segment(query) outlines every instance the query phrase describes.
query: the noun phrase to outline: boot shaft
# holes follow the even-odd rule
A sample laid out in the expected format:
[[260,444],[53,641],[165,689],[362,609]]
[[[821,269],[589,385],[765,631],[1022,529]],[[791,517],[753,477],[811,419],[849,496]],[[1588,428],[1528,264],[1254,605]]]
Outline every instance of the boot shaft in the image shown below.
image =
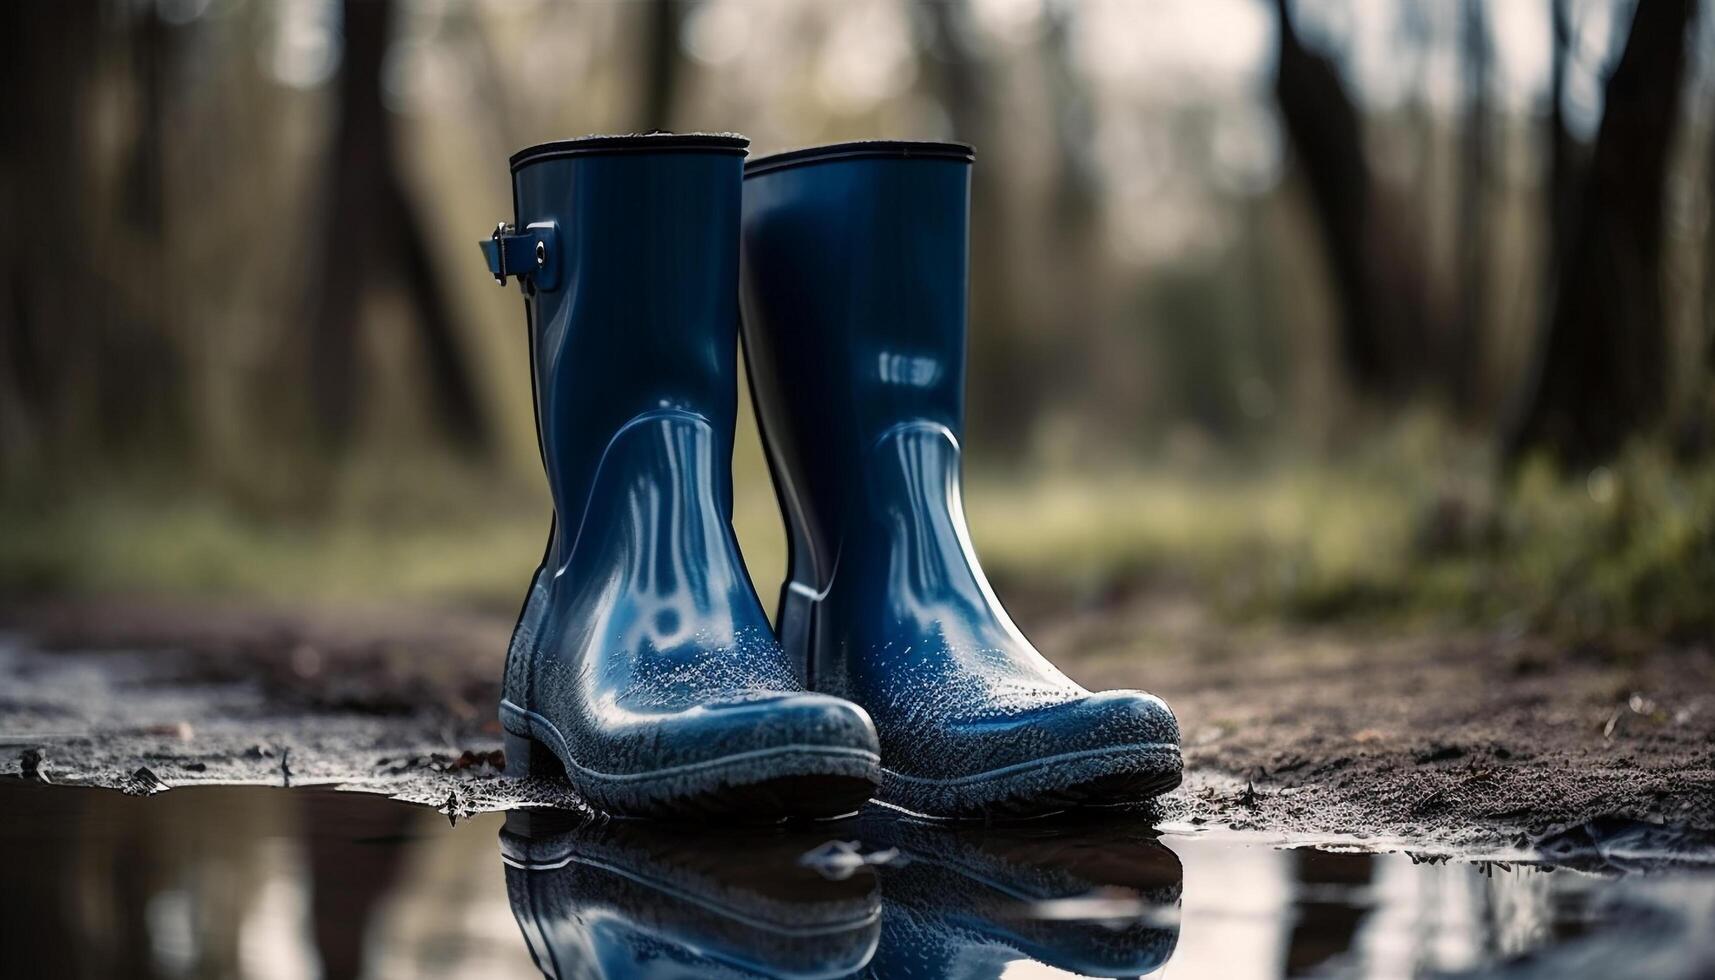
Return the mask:
[[518,229],[539,232],[525,243],[541,244],[540,265],[525,281],[538,435],[556,512],[563,530],[584,510],[595,473],[616,432],[643,413],[682,413],[706,420],[716,436],[717,492],[722,513],[730,513],[730,455],[736,406],[737,274],[742,159],[747,140],[726,136],[648,135],[590,138],[545,144],[519,152],[511,160]]
[[826,585],[843,531],[865,524],[860,513],[877,499],[855,477],[870,470],[869,455],[888,431],[907,424],[932,429],[956,440],[962,430],[968,281],[968,222],[971,149],[960,144],[864,142],[787,153],[754,161],[746,168],[741,275],[745,343],[751,380],[783,503],[793,526],[793,581]]

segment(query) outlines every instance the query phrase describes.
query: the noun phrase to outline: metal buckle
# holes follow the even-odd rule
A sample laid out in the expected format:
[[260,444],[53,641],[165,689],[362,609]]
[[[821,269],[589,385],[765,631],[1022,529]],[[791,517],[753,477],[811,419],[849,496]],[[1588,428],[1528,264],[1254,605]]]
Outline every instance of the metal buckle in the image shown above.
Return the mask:
[[503,287],[507,284],[506,238],[513,230],[512,226],[502,220],[497,224],[491,237],[495,243],[498,257],[497,266],[494,278],[497,284]]

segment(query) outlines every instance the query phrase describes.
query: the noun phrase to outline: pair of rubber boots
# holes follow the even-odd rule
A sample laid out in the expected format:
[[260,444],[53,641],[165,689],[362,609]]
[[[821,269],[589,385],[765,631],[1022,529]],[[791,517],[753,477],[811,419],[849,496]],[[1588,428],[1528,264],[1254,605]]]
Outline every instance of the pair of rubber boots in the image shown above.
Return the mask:
[[[1065,677],[1028,643],[998,602],[974,555],[961,506],[960,463],[968,265],[969,146],[944,143],[859,141],[744,161],[747,140],[732,136],[654,134],[594,137],[534,146],[511,157],[517,219],[482,244],[496,279],[520,278],[526,298],[537,428],[556,519],[508,651],[500,713],[511,774],[564,774],[584,799],[610,814],[764,820],[849,814],[868,800],[927,817],[1028,816],[1078,806],[1141,802],[1179,783],[1178,724],[1161,699],[1135,691],[1091,693]],[[789,575],[772,630],[750,581],[730,524],[740,307],[754,403],[790,539]]]

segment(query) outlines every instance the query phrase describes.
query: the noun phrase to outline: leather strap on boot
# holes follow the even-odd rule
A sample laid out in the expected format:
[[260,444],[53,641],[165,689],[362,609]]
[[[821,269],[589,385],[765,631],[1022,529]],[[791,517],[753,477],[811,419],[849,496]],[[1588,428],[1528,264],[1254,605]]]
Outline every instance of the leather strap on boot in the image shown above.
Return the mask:
[[518,278],[521,284],[529,280],[539,289],[552,289],[557,285],[558,249],[556,223],[548,221],[531,223],[521,231],[506,222],[499,222],[490,238],[479,243],[491,274],[499,285],[504,286],[509,276]]

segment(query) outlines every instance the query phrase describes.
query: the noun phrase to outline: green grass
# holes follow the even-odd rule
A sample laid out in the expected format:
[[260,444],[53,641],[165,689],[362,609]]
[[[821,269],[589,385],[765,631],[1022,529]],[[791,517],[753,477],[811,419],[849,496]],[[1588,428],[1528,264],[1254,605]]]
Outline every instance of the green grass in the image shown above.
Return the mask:
[[[1336,460],[1046,474],[1023,480],[975,472],[965,493],[975,540],[991,574],[1005,586],[1068,596],[1100,596],[1165,580],[1195,590],[1230,618],[1442,620],[1479,624],[1514,623],[1579,639],[1711,638],[1715,629],[1715,466],[1676,467],[1662,452],[1644,448],[1597,472],[1565,476],[1542,464],[1529,465],[1502,489],[1481,451],[1430,427],[1410,426]],[[511,481],[429,466],[348,475],[308,517],[249,511],[217,495],[129,489],[0,502],[0,588],[11,593],[160,593],[320,600],[408,598],[508,608],[516,602],[541,551],[548,515],[542,493],[523,478]],[[748,464],[739,468],[735,522],[757,590],[772,607],[784,561],[783,535],[765,475]]]
[[445,596],[484,603],[516,600],[543,546],[548,519],[540,508],[508,508],[481,516],[444,514],[405,524],[395,519],[371,521],[350,513],[319,520],[258,517],[217,498],[187,497],[154,501],[104,494],[82,497],[61,507],[8,507],[4,519],[11,532],[0,546],[0,584],[12,592],[93,594],[116,593],[263,597],[268,599],[325,598],[429,598]]
[[[256,598],[287,601],[416,600],[509,609],[517,604],[543,551],[550,514],[545,490],[531,477],[497,476],[435,461],[398,459],[356,466],[311,500],[301,491],[282,496],[294,502],[248,506],[226,494],[177,488],[159,474],[57,496],[36,492],[0,500],[0,593],[93,595],[114,594]],[[784,564],[784,538],[764,473],[762,486],[740,498],[734,520],[744,538],[749,566],[770,604]]]
[[1677,466],[1661,451],[1645,447],[1591,473],[1564,475],[1538,460],[1502,481],[1477,452],[1403,437],[1338,462],[1294,463],[1228,474],[1139,473],[1088,479],[1063,478],[994,492],[972,505],[974,532],[993,571],[1015,581],[1101,592],[1163,578],[1190,585],[1232,618],[1273,617],[1312,621],[1361,618],[1430,619],[1484,625],[1511,623],[1574,639],[1642,643],[1655,639],[1715,639],[1715,465]]

